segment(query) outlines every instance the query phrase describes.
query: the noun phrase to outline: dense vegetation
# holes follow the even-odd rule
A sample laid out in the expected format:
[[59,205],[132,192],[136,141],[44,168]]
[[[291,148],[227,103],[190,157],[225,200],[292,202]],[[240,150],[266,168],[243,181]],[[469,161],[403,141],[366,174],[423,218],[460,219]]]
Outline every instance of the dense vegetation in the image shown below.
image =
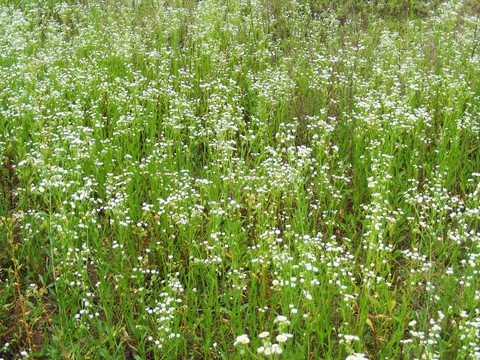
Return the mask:
[[182,0],[2,1],[0,14],[0,358],[91,359],[258,359],[269,357],[292,359],[479,359],[480,311],[480,36],[479,3],[475,0],[452,1],[392,0]]

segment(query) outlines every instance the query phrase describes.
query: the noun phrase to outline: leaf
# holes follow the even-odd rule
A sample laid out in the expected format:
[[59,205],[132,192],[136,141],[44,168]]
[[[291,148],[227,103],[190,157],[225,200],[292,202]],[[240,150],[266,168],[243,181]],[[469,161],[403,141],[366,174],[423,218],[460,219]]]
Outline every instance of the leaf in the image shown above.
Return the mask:
[[367,317],[366,324],[373,330],[371,331],[375,331],[374,328],[372,321],[368,318]]
[[389,311],[392,312],[392,311],[395,307],[397,303],[395,303],[397,302],[393,299],[389,301],[388,304]]

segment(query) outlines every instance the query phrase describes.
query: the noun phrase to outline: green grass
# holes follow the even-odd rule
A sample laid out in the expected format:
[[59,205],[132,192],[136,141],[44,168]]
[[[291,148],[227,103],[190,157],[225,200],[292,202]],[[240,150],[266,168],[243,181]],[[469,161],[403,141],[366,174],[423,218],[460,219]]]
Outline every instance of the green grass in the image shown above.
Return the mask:
[[0,1],[0,359],[261,359],[267,357],[294,359],[450,359],[479,357],[480,286],[478,275],[480,247],[480,24],[477,1],[387,1],[233,0],[37,1]]

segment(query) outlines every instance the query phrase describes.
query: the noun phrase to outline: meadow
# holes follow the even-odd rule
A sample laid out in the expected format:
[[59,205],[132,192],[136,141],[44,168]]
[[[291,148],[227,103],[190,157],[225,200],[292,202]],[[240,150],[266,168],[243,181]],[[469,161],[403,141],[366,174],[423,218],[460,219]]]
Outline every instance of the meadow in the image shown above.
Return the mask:
[[68,0],[0,0],[0,359],[351,359],[480,359],[480,3],[476,0],[427,1],[423,0]]

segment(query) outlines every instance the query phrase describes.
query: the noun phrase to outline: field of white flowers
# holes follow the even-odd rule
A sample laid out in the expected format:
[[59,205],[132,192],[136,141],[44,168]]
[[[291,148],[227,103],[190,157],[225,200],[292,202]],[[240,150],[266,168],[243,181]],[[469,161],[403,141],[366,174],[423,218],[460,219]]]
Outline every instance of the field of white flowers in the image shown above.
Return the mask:
[[480,3],[476,0],[427,1],[291,0],[0,0],[0,359],[359,359],[480,359]]

